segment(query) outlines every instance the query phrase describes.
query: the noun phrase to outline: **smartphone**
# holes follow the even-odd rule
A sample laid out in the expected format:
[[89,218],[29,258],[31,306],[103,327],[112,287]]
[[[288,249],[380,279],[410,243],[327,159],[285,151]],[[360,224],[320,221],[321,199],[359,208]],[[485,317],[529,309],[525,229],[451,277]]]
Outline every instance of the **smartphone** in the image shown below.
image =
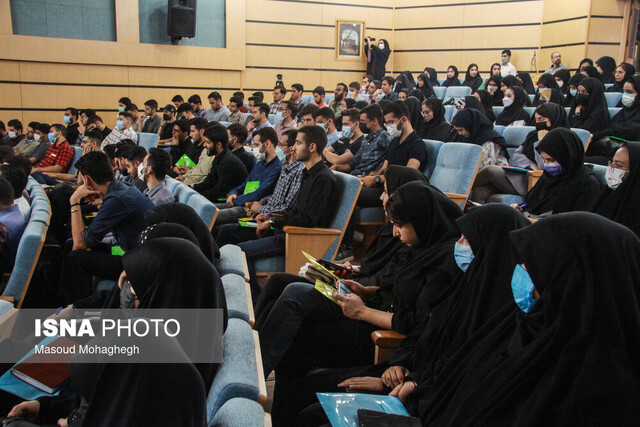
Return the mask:
[[350,289],[341,281],[338,281],[338,284],[337,289],[339,294],[343,296],[345,296],[352,293]]
[[323,259],[317,259],[317,262],[324,267],[331,270],[340,270],[344,269],[343,267],[339,265]]

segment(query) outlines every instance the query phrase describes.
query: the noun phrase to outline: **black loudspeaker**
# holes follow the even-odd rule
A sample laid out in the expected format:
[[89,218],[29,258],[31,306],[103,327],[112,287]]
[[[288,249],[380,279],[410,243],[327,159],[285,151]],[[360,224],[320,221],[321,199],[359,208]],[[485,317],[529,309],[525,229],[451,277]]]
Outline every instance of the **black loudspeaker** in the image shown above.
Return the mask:
[[196,31],[196,18],[197,0],[168,0],[168,18],[167,27],[168,35],[178,40],[183,37],[191,38],[195,37]]

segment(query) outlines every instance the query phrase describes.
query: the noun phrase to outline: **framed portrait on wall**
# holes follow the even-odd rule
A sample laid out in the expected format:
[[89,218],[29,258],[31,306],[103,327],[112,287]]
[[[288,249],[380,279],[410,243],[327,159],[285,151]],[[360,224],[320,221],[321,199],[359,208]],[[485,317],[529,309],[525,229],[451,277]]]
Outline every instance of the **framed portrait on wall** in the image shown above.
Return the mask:
[[350,21],[336,21],[336,58],[344,60],[360,60],[363,54],[364,22]]

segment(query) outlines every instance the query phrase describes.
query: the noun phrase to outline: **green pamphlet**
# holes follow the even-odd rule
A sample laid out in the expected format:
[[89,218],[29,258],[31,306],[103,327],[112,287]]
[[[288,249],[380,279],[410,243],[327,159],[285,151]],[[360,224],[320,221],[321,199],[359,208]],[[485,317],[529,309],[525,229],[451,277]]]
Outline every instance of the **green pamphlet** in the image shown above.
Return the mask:
[[114,256],[123,256],[125,253],[121,247],[119,246],[112,246],[111,249],[111,254]]
[[181,158],[175,163],[175,166],[185,166],[191,168],[195,167],[197,165],[185,154],[183,154]]
[[260,184],[260,181],[248,181],[245,187],[243,194],[245,195],[251,193],[255,191],[259,188]]

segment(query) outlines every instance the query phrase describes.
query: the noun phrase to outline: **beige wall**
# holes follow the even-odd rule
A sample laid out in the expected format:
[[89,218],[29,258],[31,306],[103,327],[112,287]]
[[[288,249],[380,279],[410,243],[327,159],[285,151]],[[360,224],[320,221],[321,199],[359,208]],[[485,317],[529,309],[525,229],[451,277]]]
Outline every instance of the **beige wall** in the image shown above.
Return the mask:
[[512,48],[514,65],[520,70],[531,71],[534,53],[538,71],[548,67],[550,53],[556,49],[563,54],[563,61],[573,69],[585,55],[595,59],[605,54],[623,60],[631,0],[556,0],[488,2],[481,0],[351,0],[347,2],[328,0],[298,2],[271,0],[226,0],[226,39],[228,44],[226,49],[139,44],[137,2],[133,0],[116,0],[117,42],[106,42],[18,36],[12,34],[9,0],[0,0],[0,120],[18,118],[25,122],[36,120],[52,123],[62,121],[62,109],[68,106],[97,109],[110,126],[114,122],[118,97],[128,96],[141,108],[147,99],[154,98],[164,106],[175,93],[186,98],[196,92],[204,99],[211,90],[220,90],[226,102],[235,89],[270,91],[279,72],[287,85],[300,81],[308,90],[319,84],[332,91],[337,82],[360,81],[366,65],[363,57],[360,61],[338,60],[335,56],[335,22],[339,20],[365,21],[366,35],[387,39],[395,51],[387,63],[387,72],[418,71],[429,65],[443,72],[449,64],[457,65],[463,75],[469,62],[477,62],[483,72],[498,60],[502,48]]

